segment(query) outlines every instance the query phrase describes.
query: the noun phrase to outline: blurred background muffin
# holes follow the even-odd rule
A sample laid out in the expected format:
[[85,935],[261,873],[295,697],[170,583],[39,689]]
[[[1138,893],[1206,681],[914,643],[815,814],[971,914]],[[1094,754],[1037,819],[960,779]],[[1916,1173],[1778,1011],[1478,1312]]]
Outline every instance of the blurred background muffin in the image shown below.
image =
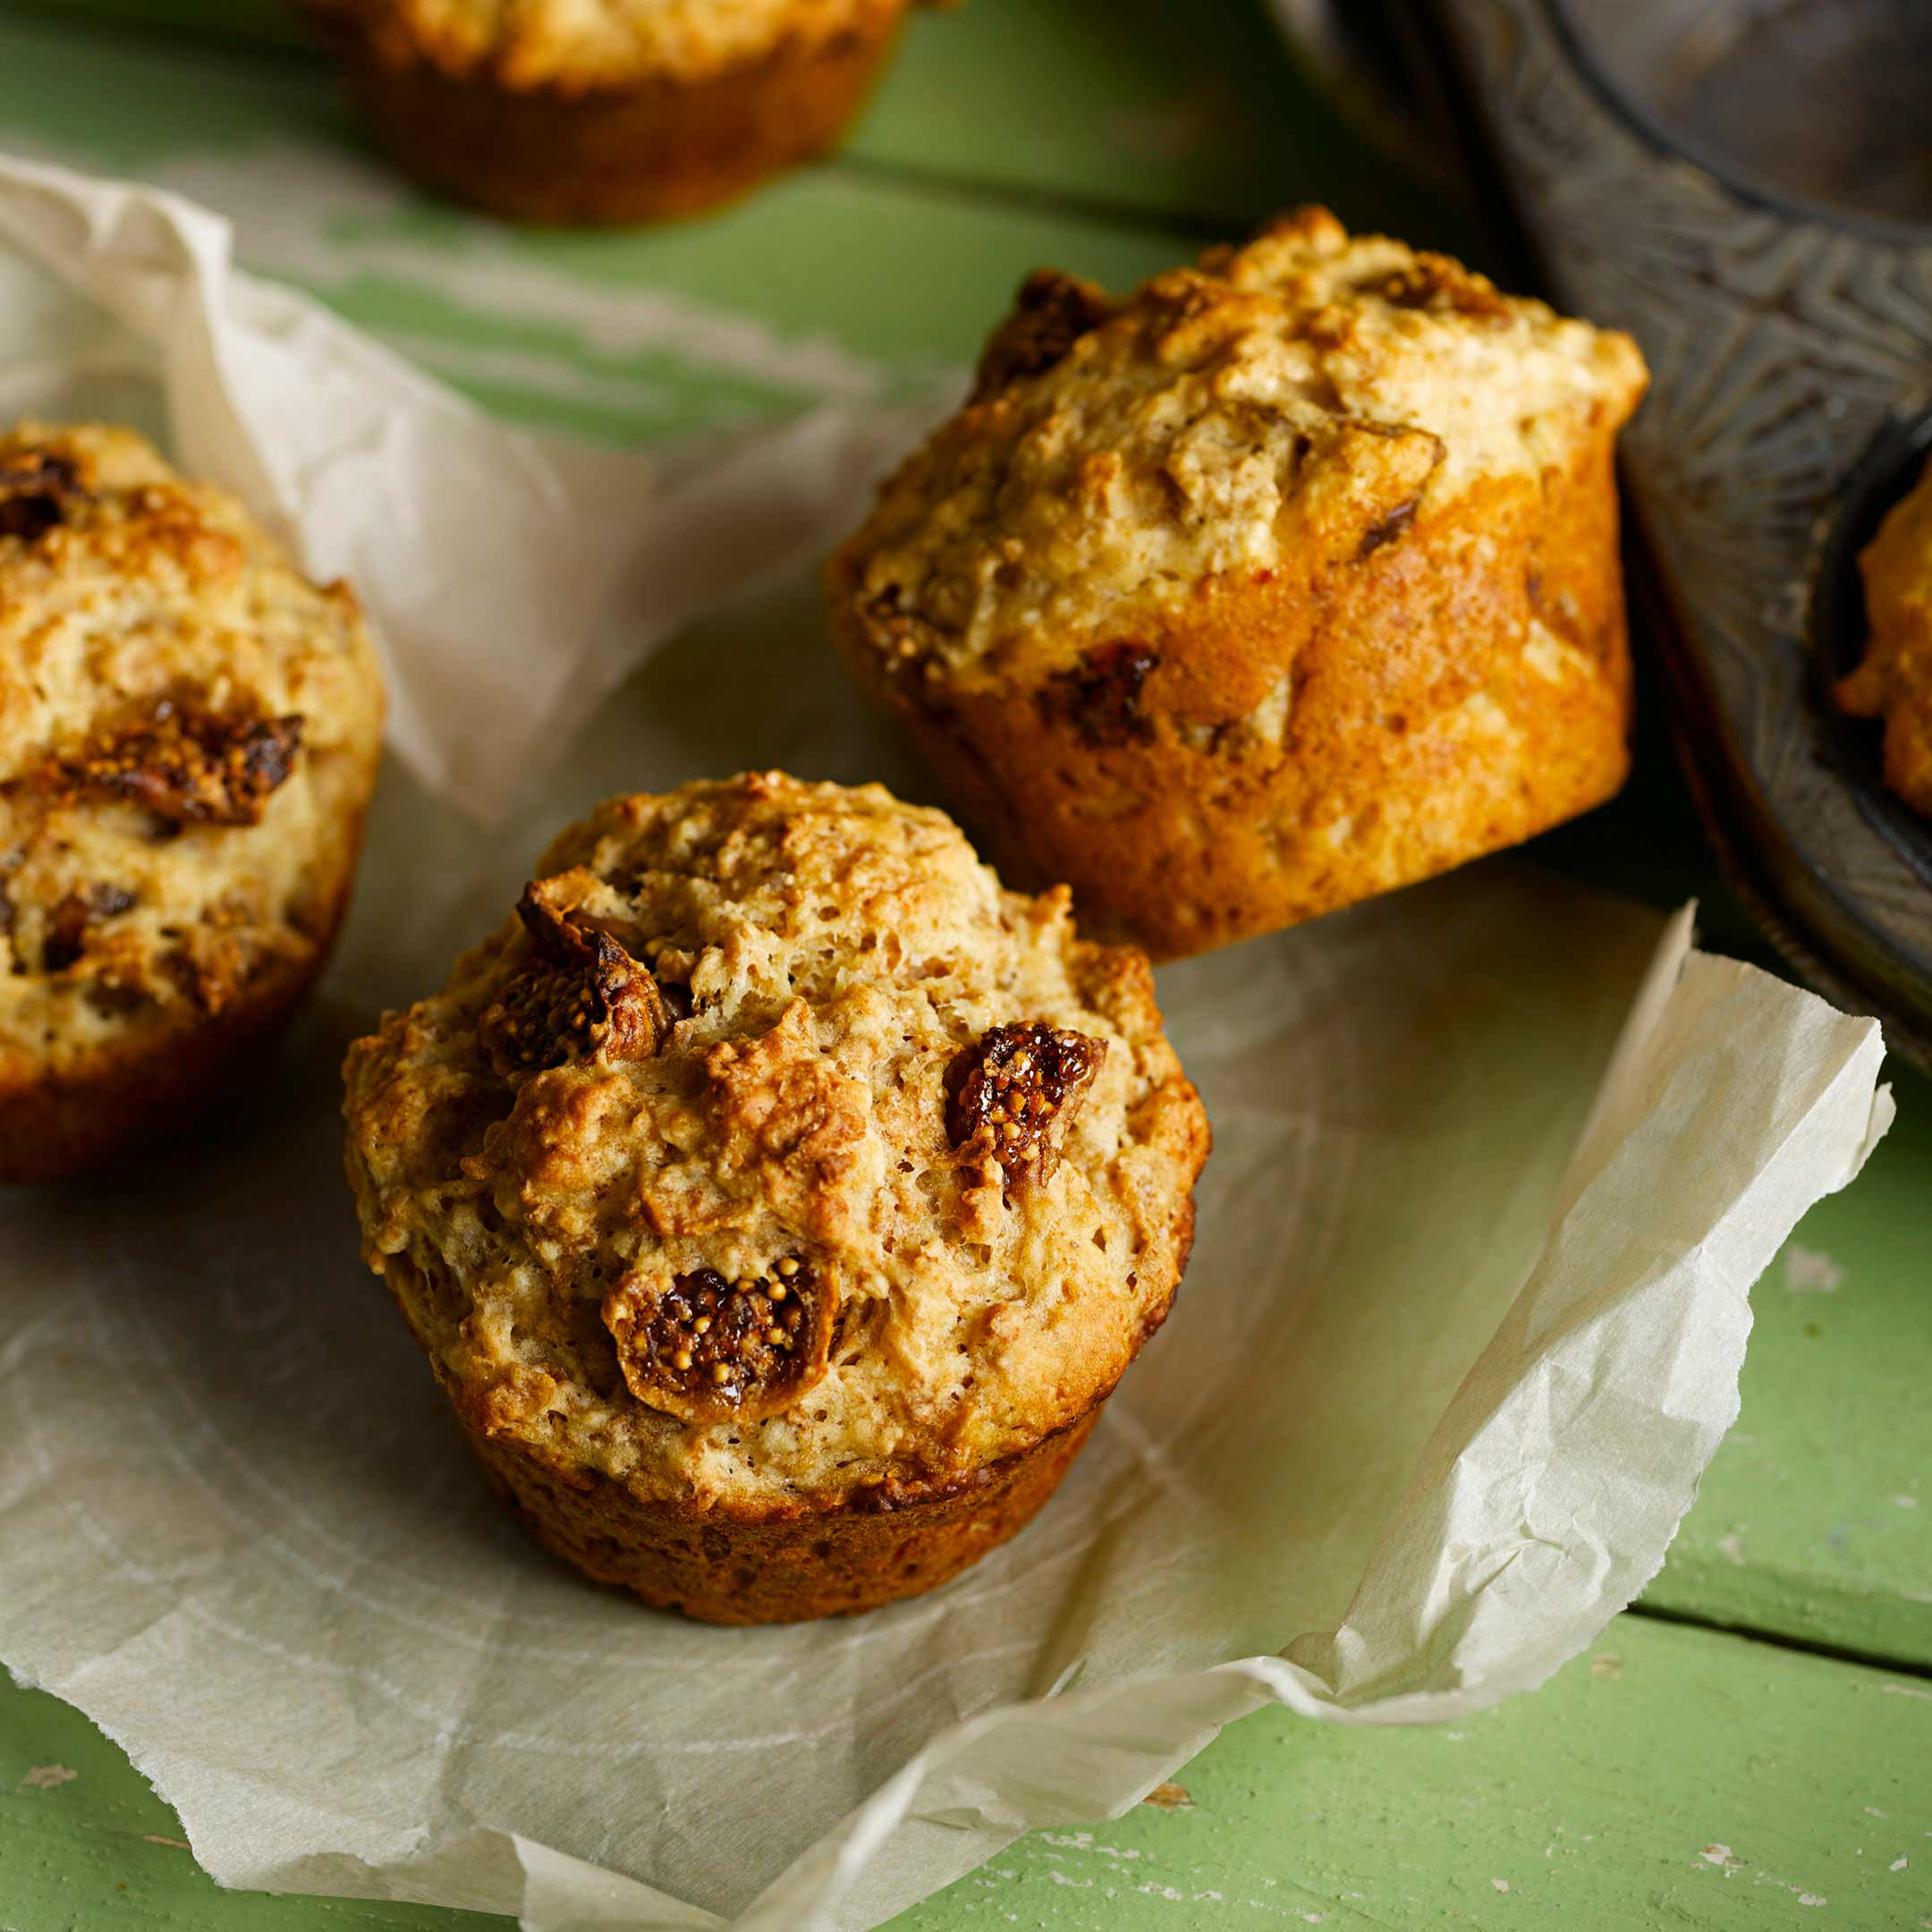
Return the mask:
[[351,591],[309,584],[232,497],[179,479],[146,442],[123,428],[21,426],[0,440],[0,919],[12,970],[0,977],[0,1179],[51,1179],[107,1157],[197,1110],[288,1015],[319,969],[345,908],[377,763],[382,703],[376,657]]
[[1164,1034],[1145,958],[1079,937],[1063,890],[1033,900],[1004,889],[943,813],[901,804],[880,788],[802,784],[773,772],[612,801],[553,842],[513,919],[459,962],[445,990],[385,1020],[347,1061],[348,1164],[369,1262],[392,1290],[486,1469],[541,1542],[593,1576],[708,1621],[760,1623],[856,1611],[937,1586],[1021,1528],[1059,1482],[1115,1383],[1166,1315],[1192,1243],[1192,1188],[1209,1144],[1203,1110]]
[[1455,262],[1384,237],[1351,237],[1326,210],[1301,209],[1241,249],[1216,249],[1121,300],[1063,275],[1035,275],[985,351],[972,398],[884,487],[877,510],[828,572],[835,630],[860,683],[902,719],[1010,877],[1072,883],[1082,917],[1131,935],[1158,957],[1195,952],[1302,919],[1516,843],[1611,797],[1627,770],[1630,679],[1613,462],[1616,433],[1644,392],[1645,365],[1631,341],[1499,291]]
[[563,224],[630,224],[691,215],[733,198],[760,180],[833,147],[861,105],[912,0],[301,0],[335,41],[377,134],[404,168],[427,185],[515,220]]

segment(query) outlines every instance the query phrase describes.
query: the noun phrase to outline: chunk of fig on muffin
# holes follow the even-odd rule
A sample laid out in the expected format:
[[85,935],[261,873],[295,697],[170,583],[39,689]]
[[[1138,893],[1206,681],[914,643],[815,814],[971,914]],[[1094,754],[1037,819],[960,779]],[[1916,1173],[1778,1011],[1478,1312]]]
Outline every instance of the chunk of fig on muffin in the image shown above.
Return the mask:
[[0,932],[10,970],[0,975],[0,1180],[45,1182],[114,1160],[206,1107],[281,1030],[320,969],[345,910],[378,760],[383,696],[375,653],[349,589],[310,584],[232,496],[179,477],[148,444],[128,429],[25,423],[0,436]]
[[[1116,1383],[1165,1317],[1184,1270],[1208,1127],[1163,1029],[1144,955],[1080,937],[1063,889],[1033,898],[1005,889],[945,815],[889,796],[765,773],[611,801],[553,842],[516,911],[457,963],[448,985],[355,1045],[345,1066],[348,1164],[369,1264],[386,1282],[490,1478],[548,1549],[653,1604],[724,1623],[785,1621],[860,1611],[938,1586],[1022,1527],[1069,1467]],[[620,1023],[618,1008],[656,1013],[662,1026]]]
[[860,683],[903,724],[1004,873],[1015,883],[1070,882],[1084,924],[1174,957],[1292,924],[1517,843],[1608,799],[1626,775],[1631,684],[1614,474],[1614,439],[1648,380],[1631,339],[1507,294],[1458,263],[1382,236],[1352,236],[1324,209],[1306,208],[1119,299],[1069,275],[1038,274],[990,340],[969,402],[885,483],[871,518],[833,560],[826,576],[835,637]]

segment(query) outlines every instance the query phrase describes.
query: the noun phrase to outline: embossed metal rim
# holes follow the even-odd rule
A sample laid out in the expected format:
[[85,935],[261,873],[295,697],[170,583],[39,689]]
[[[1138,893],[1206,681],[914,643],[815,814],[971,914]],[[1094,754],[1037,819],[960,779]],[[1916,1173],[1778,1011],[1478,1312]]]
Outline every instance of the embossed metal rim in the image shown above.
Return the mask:
[[1858,555],[1871,540],[1886,512],[1913,486],[1932,446],[1932,408],[1915,416],[1895,418],[1882,428],[1847,474],[1840,493],[1839,508],[1819,555],[1811,612],[1810,696],[1819,716],[1821,742],[1839,775],[1847,783],[1864,818],[1909,864],[1921,883],[1932,890],[1932,824],[1907,807],[1884,782],[1879,744],[1882,728],[1877,722],[1849,717],[1834,701],[1831,687],[1861,661],[1868,629]]
[[[1881,1016],[1889,1045],[1932,1072],[1932,893],[1918,857],[1921,827],[1875,822],[1894,808],[1890,793],[1845,770],[1832,731],[1852,728],[1813,694],[1825,684],[1811,628],[1825,570],[1821,558],[1871,436],[1888,421],[1882,391],[1866,396],[1856,424],[1833,426],[1807,462],[1812,489],[1778,568],[1777,585],[1793,593],[1783,616],[1748,614],[1743,645],[1760,653],[1775,643],[1777,657],[1722,684],[1696,620],[1679,606],[1651,521],[1671,508],[1640,483],[1629,492],[1632,627],[1653,630],[1668,702],[1663,707],[1698,813],[1723,869],[1765,932],[1795,970],[1836,1004]],[[1707,222],[1727,207],[1749,214],[1760,199],[1770,221],[1836,254],[1894,255],[1855,233],[1852,221],[1804,222],[1699,165],[1664,166],[1679,150],[1634,116],[1580,55],[1553,0],[1440,0],[1417,13],[1430,31],[1426,49],[1457,84],[1446,91],[1481,177],[1496,180],[1494,205],[1532,263],[1564,279],[1604,258],[1533,225],[1527,205],[1552,166],[1564,174],[1601,165],[1609,182],[1663,176],[1657,205],[1645,207],[1653,231],[1674,205]],[[1740,728],[1767,699],[1766,678],[1774,679],[1784,732],[1777,768],[1768,774],[1748,760]],[[1523,102],[1482,85],[1514,78],[1519,64],[1534,78],[1536,114],[1510,114]],[[1898,418],[1924,402],[1917,381],[1885,385]],[[1877,775],[1868,736],[1856,746],[1866,773]],[[1852,623],[1858,643],[1865,637],[1861,596]],[[1794,802],[1792,787],[1801,781],[1817,797]],[[1584,222],[1589,210],[1565,203]]]
[[1770,188],[1738,172],[1732,165],[1669,130],[1604,67],[1591,46],[1589,31],[1573,18],[1574,0],[1542,0],[1552,31],[1574,68],[1619,120],[1661,154],[1695,167],[1736,198],[1784,217],[1819,225],[1894,245],[1924,248],[1932,233],[1932,224],[1907,222],[1883,216],[1866,216]]

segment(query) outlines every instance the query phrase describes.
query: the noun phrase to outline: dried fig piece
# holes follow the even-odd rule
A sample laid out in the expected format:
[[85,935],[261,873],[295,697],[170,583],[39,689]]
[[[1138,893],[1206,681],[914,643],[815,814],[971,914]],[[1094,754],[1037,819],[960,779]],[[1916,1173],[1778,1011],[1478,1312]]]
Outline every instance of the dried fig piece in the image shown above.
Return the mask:
[[117,917],[135,905],[135,895],[123,888],[105,885],[66,894],[50,911],[42,946],[42,966],[47,972],[58,972],[75,963],[85,951],[88,929],[97,919]]
[[606,1298],[601,1314],[615,1342],[625,1382],[639,1402],[699,1427],[724,1420],[756,1421],[784,1411],[817,1384],[826,1373],[837,1308],[836,1298],[809,1260],[788,1256],[761,1276],[730,1279],[708,1267],[678,1275],[662,1291],[628,1279]]
[[182,997],[192,1003],[200,1012],[213,1017],[233,1006],[242,987],[243,963],[233,938],[204,925],[184,936],[183,942],[162,956],[158,963],[162,974]]
[[1356,553],[1357,562],[1365,561],[1382,547],[1403,536],[1414,520],[1421,499],[1419,494],[1405,500],[1379,518],[1364,531]]
[[1144,644],[1130,640],[1106,644],[1089,652],[1077,667],[1056,674],[1049,681],[1041,701],[1049,715],[1068,721],[1087,743],[1102,749],[1150,741],[1154,735],[1153,724],[1140,709],[1144,682],[1160,661],[1158,654]]
[[103,797],[133,802],[175,826],[191,823],[248,826],[259,822],[268,796],[290,777],[305,722],[299,714],[265,719],[218,712],[188,702],[164,699],[144,718],[99,733],[76,753],[55,759],[43,776],[46,788],[70,795]]
[[1378,292],[1394,307],[1419,309],[1446,309],[1464,316],[1485,320],[1505,320],[1510,313],[1508,301],[1498,291],[1451,258],[1425,251],[1417,254],[1412,263],[1388,275]]
[[982,401],[1015,382],[1043,372],[1059,364],[1080,338],[1107,320],[1116,312],[1114,301],[1095,284],[1051,269],[1042,269],[1030,275],[1018,292],[1013,310],[987,342],[976,369],[970,402]]
[[65,520],[69,505],[87,496],[74,464],[68,459],[41,450],[26,450],[0,461],[0,537],[19,537],[32,542]]
[[1009,1186],[1030,1180],[1044,1186],[1058,1165],[1066,1131],[1106,1058],[1107,1042],[1036,1021],[996,1026],[954,1056],[945,1074],[947,1135],[953,1148],[992,1157],[1004,1168]]
[[493,1070],[505,1080],[600,1053],[614,1060],[645,1058],[656,1051],[661,1034],[650,1010],[650,996],[637,982],[648,979],[616,943],[601,933],[587,939],[582,960],[572,967],[547,963],[517,976],[479,1021],[479,1038]]
[[645,1059],[657,1052],[674,1023],[656,979],[613,935],[575,911],[558,911],[555,881],[531,881],[519,902],[518,913],[535,945],[538,959],[514,979],[479,1021],[479,1040],[494,1070],[505,1080],[596,1054],[613,1061]]

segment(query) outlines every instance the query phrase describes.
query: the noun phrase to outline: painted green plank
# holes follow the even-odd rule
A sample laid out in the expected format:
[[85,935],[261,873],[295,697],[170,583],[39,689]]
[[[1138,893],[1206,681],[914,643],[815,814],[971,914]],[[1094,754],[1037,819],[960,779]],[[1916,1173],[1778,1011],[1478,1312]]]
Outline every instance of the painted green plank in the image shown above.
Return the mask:
[[312,53],[315,42],[290,4],[282,0],[0,0],[6,10],[63,17],[76,22],[133,27],[179,36],[203,36],[230,38],[244,45]]
[[[1016,1923],[1061,1932],[1208,1932],[1225,1925],[1413,1926],[1449,1919],[1483,1928],[1530,1922],[1607,1928],[1920,1928],[1932,1915],[1932,1686],[1714,1633],[1626,1617],[1541,1692],[1447,1729],[1341,1729],[1267,1711],[1230,1728],[1156,1805],[1089,1830],[1043,1830],[894,1922],[896,1932],[957,1932]],[[419,1908],[218,1893],[180,1846],[181,1826],[114,1747],[55,1699],[4,1687],[0,1700],[0,1926],[220,1932],[425,1932],[506,1926],[510,1921]]]
[[999,187],[1185,214],[1204,225],[1244,230],[1280,207],[1323,199],[1354,225],[1387,226],[1445,247],[1468,240],[1444,204],[1353,130],[1296,65],[1263,0],[971,0],[955,12],[920,22],[847,151],[854,157]]
[[250,266],[308,289],[491,406],[538,424],[632,441],[831,402],[890,396],[964,368],[1021,275],[1043,261],[1058,261],[1120,284],[1171,262],[1187,245],[1169,231],[1096,224],[1044,206],[1015,208],[969,196],[937,199],[883,175],[808,170],[714,221],[630,235],[516,232],[420,199],[364,150],[325,74],[304,65],[0,13],[0,128],[12,148],[89,170],[137,175],[215,205],[236,222],[238,255]]
[[[1894,1062],[1888,1066],[1900,1118],[1853,1188],[1815,1207],[1752,1292],[1755,1325],[1741,1379],[1741,1420],[1719,1450],[1648,1602],[1686,1615],[1932,1665],[1932,1082]],[[1668,907],[1697,896],[1705,943],[1776,970],[1780,963],[1735,899],[1719,885],[1661,724],[1659,693],[1643,691],[1633,777],[1619,801],[1538,843],[1538,856],[1566,874]]]
[[1755,1325],[1743,1374],[1741,1420],[1717,1453],[1648,1602],[1711,1618],[1932,1665],[1932,1081],[1893,1069],[1901,1117],[1854,1188],[1816,1207],[1752,1294]]
[[161,1801],[121,1751],[72,1707],[44,1693],[21,1690],[0,1671],[0,1932],[87,1932],[108,1927],[150,1932],[456,1932],[462,1927],[501,1932],[513,1921],[494,1917],[359,1901],[282,1898],[220,1891],[194,1862],[174,1810]]
[[133,1932],[414,1932],[470,1926],[502,1932],[511,1920],[409,1905],[372,1905],[358,1899],[278,1899],[221,1889],[194,1863],[178,1818],[123,1753],[72,1707],[38,1690],[21,1690],[0,1670],[0,1932],[128,1927]]
[[[1326,198],[1349,220],[1388,225],[1447,247],[1468,240],[1462,220],[1347,123],[1295,64],[1262,0],[1201,0],[1182,8],[1164,0],[970,0],[970,5],[915,17],[878,96],[846,146],[853,162],[953,182],[1162,214],[1201,226],[1246,228],[1284,203]],[[131,23],[163,33],[218,36],[279,54],[314,47],[284,0],[38,0],[38,14]]]
[[1527,1923],[1610,1928],[1919,1928],[1932,1907],[1932,1694],[1925,1684],[1710,1633],[1626,1617],[1541,1691],[1453,1727],[1409,1731],[1341,1730],[1267,1711],[1233,1726],[1180,1777],[1191,1811],[1142,1807],[1130,1818],[1088,1831],[1041,1832],[896,1922],[900,1932],[950,1932],[968,1925],[1046,1925],[1060,1932],[1207,1932],[1231,1924],[1409,1928],[1449,1921],[1494,1932]]

